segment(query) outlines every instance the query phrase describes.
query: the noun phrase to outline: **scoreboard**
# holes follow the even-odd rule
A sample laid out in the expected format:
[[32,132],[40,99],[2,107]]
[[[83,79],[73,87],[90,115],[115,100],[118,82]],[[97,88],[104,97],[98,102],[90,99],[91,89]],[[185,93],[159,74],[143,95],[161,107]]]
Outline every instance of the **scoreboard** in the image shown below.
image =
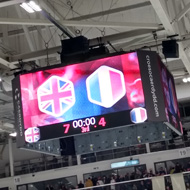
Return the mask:
[[168,123],[169,127],[179,134],[182,134],[180,119],[173,78],[161,61],[156,52],[139,51],[118,55],[81,63],[65,66],[60,65],[52,67],[42,68],[36,71],[18,76],[13,80],[13,91],[15,115],[15,123],[17,131],[17,142],[19,147],[26,143],[32,143],[45,140],[65,137],[123,126],[131,125],[146,122],[158,122],[162,121]]

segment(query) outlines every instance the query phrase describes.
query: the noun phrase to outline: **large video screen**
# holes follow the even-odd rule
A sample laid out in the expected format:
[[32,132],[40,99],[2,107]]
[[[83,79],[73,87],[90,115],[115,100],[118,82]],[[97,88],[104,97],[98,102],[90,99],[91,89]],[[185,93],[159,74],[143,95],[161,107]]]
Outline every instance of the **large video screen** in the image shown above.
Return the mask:
[[15,114],[15,121],[18,134],[17,143],[19,147],[26,143],[31,143],[50,139],[59,138],[108,129],[147,122],[167,122],[171,124],[170,128],[176,131],[176,133],[181,134],[180,125],[180,118],[178,113],[177,100],[175,95],[175,91],[173,79],[171,75],[167,74],[167,86],[164,81],[165,72],[168,72],[159,59],[156,52],[144,51],[139,51],[90,61],[67,66],[60,65],[41,69],[27,74],[23,74],[17,77],[13,81],[13,91]]
[[182,134],[183,134],[183,129],[182,124],[180,120],[180,114],[178,106],[177,96],[176,95],[175,84],[172,76],[164,65],[159,58],[160,64],[160,68],[162,84],[163,88],[165,105],[165,110],[167,122],[171,124],[174,130],[174,131],[179,132]]
[[[77,133],[89,132],[96,129],[100,126],[106,128],[112,127],[111,120],[108,121],[109,114],[117,120],[125,120],[124,118],[115,117],[112,115],[115,113],[122,112],[128,110],[127,116],[128,122],[124,124],[144,122],[147,118],[145,107],[145,102],[137,53],[133,53],[125,54],[73,65],[39,71],[32,73],[20,75],[20,84],[22,103],[23,122],[25,131],[25,139],[27,142],[35,140],[31,138],[31,133],[42,133],[44,128],[51,129],[51,134],[46,133],[47,137],[41,135],[41,137],[37,136],[36,140],[50,138],[49,135],[55,137],[58,135],[71,135]],[[62,123],[61,130],[57,130],[60,123]],[[129,111],[133,109],[133,113]],[[35,127],[40,128],[40,130],[35,128]]]

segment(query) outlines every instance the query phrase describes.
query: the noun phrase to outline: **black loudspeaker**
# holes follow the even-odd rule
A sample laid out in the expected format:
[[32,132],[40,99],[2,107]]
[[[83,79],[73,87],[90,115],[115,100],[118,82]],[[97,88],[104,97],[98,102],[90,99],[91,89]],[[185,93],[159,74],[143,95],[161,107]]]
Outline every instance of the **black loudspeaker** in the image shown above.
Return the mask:
[[70,39],[66,39],[61,41],[62,45],[62,54],[65,55],[74,55],[87,52],[89,51],[89,42],[87,38],[83,36],[79,36],[79,37],[72,38]]
[[167,40],[169,41],[164,41],[162,42],[163,50],[163,54],[164,54],[166,58],[178,58],[179,56],[179,48],[176,40]]
[[66,137],[68,138],[64,138],[60,139],[60,143],[61,153],[62,157],[64,155],[74,155],[76,154],[75,150],[74,137]]
[[85,54],[89,52],[89,42],[87,38],[83,36],[79,36],[79,37],[72,38],[70,39],[66,39],[61,41],[62,45],[61,60],[62,63],[66,65],[72,63],[79,62],[83,62],[85,59]]

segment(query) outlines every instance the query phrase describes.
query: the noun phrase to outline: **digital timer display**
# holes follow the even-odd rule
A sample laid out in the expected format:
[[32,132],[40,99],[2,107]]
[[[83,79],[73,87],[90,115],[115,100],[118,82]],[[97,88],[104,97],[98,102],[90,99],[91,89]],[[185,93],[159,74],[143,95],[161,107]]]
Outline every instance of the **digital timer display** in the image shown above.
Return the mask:
[[76,129],[77,128],[81,128],[81,133],[83,133],[90,132],[90,128],[95,127],[93,128],[97,128],[99,126],[105,127],[106,126],[106,122],[104,117],[102,117],[97,121],[99,122],[97,122],[95,117],[90,117],[92,118],[85,118],[83,121],[82,119],[78,120],[74,120],[72,123],[72,125],[68,124],[64,124],[63,127],[65,127],[65,132],[63,133],[67,134],[69,131],[70,127],[72,127]]

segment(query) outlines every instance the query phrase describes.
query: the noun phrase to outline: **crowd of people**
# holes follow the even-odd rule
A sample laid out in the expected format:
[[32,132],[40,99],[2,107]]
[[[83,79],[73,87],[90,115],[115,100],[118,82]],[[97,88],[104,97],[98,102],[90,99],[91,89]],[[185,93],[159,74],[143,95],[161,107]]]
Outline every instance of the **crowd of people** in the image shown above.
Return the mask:
[[[152,169],[151,168],[148,172],[147,170],[140,172],[132,172],[131,174],[127,173],[126,174],[125,176],[117,176],[119,175],[112,176],[106,177],[108,176],[97,177],[99,178],[93,177],[86,179],[85,184],[79,184],[78,187],[79,188],[89,187],[103,185],[115,183],[132,180],[145,178],[149,178],[157,176],[162,176],[162,175],[178,173],[186,171],[190,171],[190,161],[184,168],[180,163],[176,163],[175,167],[171,167],[169,172],[168,172],[162,167],[160,167],[158,171],[154,174]],[[152,185],[151,180],[147,179],[141,181],[129,183],[122,183],[119,185],[113,185],[105,186],[104,188],[100,189],[98,187],[98,190],[152,190]],[[170,178],[171,177],[166,177],[165,180],[165,184],[166,190],[172,190],[172,184]],[[186,181],[186,186],[187,190],[190,190],[190,181]]]
[[[152,177],[165,175],[169,173],[170,174],[178,173],[186,171],[190,171],[190,161],[184,168],[180,163],[176,163],[175,167],[171,167],[169,171],[168,172],[162,167],[160,167],[158,171],[155,174],[151,168],[148,172],[147,170],[139,172],[126,173],[124,176],[120,175],[101,176],[97,177],[92,176],[85,180],[85,182],[80,181],[77,187],[67,187],[64,185],[60,186],[59,190],[68,190],[76,188],[77,189],[86,188],[84,187],[88,188],[92,187],[93,188],[89,190],[152,190],[152,183],[150,179],[144,179],[143,178],[150,178]],[[171,177],[166,177],[165,180],[165,184],[166,190],[172,190],[172,184],[170,178]],[[186,190],[190,190],[190,179],[188,182],[186,179]],[[48,185],[46,189],[47,190],[55,190],[52,185]],[[131,182],[127,182],[131,180],[137,180],[139,181]],[[114,184],[120,182],[124,182],[126,181],[126,183]],[[106,185],[102,187],[101,185]],[[144,180],[138,180],[142,179]]]
[[[132,180],[139,179],[143,178],[154,177],[155,175],[151,169],[149,172],[145,171],[141,173],[139,172],[132,172],[131,174],[127,173],[126,174],[125,176],[114,175],[107,177],[108,176],[97,177],[99,178],[93,177],[86,179],[85,184],[81,184],[81,183],[78,184],[78,188],[87,187],[97,186],[104,185],[108,184],[108,186],[104,186],[103,188],[95,188],[98,190],[146,190],[152,190],[152,185],[151,180],[144,180],[136,182],[131,183],[127,183],[127,181]],[[123,182],[126,181],[126,183],[116,184],[113,183]],[[109,185],[112,184],[114,185]]]

